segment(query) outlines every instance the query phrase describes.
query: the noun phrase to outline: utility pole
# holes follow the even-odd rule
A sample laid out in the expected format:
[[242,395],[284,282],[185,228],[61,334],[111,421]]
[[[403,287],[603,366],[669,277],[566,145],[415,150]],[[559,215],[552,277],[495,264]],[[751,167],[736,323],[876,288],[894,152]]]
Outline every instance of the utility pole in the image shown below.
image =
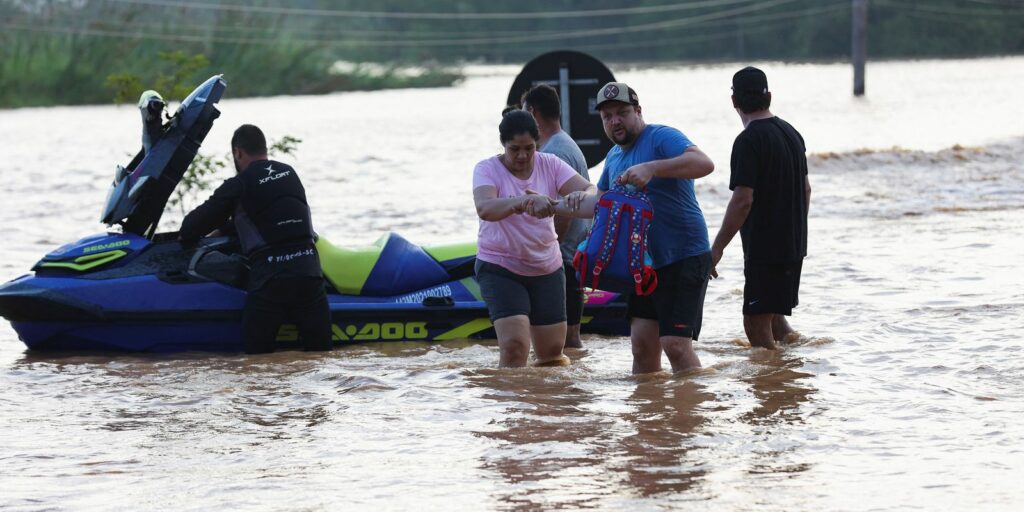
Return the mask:
[[852,44],[852,59],[854,71],[854,96],[863,96],[865,93],[865,68],[867,44],[867,14],[868,0],[852,0],[852,32],[851,36]]
[[743,28],[741,24],[741,18],[737,16],[736,21],[736,40],[737,58],[741,61],[745,60],[745,40]]

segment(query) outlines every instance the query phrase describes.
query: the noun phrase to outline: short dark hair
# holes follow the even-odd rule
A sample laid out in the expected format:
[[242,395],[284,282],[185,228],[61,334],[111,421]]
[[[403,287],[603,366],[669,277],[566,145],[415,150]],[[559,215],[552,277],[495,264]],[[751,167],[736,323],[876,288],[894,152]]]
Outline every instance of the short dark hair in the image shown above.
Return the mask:
[[525,92],[522,96],[521,100],[521,104],[534,108],[544,120],[560,120],[560,101],[557,91],[549,85],[543,84],[534,87]]
[[262,131],[257,126],[249,124],[243,124],[235,130],[231,140],[231,147],[240,149],[251,155],[261,155],[267,153],[267,146],[266,139]]
[[511,140],[516,136],[527,132],[535,141],[539,139],[539,133],[537,125],[532,115],[525,111],[516,109],[505,113],[499,125],[500,142],[503,144]]
[[737,106],[744,113],[751,113],[766,110],[770,107],[770,102],[771,98],[770,93],[734,92],[733,96]]

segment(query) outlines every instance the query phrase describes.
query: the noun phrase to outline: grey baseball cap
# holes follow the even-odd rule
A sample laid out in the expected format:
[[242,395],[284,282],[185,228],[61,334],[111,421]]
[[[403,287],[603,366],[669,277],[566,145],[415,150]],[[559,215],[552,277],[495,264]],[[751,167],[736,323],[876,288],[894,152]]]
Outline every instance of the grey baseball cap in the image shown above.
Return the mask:
[[637,93],[630,87],[626,84],[621,82],[609,82],[602,87],[598,92],[596,96],[596,103],[595,107],[599,108],[602,104],[613,101],[621,102],[638,106],[639,104]]

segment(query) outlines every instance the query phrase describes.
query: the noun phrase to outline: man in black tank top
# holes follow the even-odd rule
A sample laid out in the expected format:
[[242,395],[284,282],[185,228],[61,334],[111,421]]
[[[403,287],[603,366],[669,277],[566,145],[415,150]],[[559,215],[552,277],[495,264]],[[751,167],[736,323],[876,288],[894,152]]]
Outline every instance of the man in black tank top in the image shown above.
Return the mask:
[[208,200],[187,215],[182,222],[180,236],[184,243],[191,243],[221,227],[230,219],[251,267],[247,298],[243,315],[243,348],[248,353],[273,352],[279,326],[286,321],[295,322],[306,350],[328,350],[332,347],[329,309],[304,188],[294,169],[286,164],[268,159],[265,136],[257,126],[243,125],[234,132],[231,143],[237,175],[225,181]]
[[[771,98],[765,74],[759,69],[747,67],[734,74],[732,100],[745,128],[736,138],[732,151],[730,188],[733,192],[721,227],[712,247],[712,264],[716,267],[726,247],[739,230],[742,239],[745,281],[743,311],[745,332],[752,346],[774,349],[776,341],[783,341],[794,332],[786,319],[797,304],[802,262],[807,252],[807,217],[811,191],[807,174],[806,150],[802,136],[788,123],[773,115],[769,109]],[[717,278],[717,269],[711,273]]]

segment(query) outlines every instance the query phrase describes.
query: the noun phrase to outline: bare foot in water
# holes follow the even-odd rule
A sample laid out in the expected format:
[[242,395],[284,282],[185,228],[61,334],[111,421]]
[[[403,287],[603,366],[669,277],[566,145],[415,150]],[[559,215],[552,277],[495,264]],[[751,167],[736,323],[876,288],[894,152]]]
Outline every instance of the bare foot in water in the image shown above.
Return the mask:
[[567,326],[567,331],[566,340],[564,346],[566,348],[583,348],[583,346],[580,337],[580,324]]
[[571,365],[571,359],[563,354],[555,358],[544,361],[538,361],[534,362],[532,366],[537,367],[558,367],[567,366]]
[[782,343],[787,345],[794,344],[803,340],[802,335],[798,332],[793,331],[786,335],[782,341]]

